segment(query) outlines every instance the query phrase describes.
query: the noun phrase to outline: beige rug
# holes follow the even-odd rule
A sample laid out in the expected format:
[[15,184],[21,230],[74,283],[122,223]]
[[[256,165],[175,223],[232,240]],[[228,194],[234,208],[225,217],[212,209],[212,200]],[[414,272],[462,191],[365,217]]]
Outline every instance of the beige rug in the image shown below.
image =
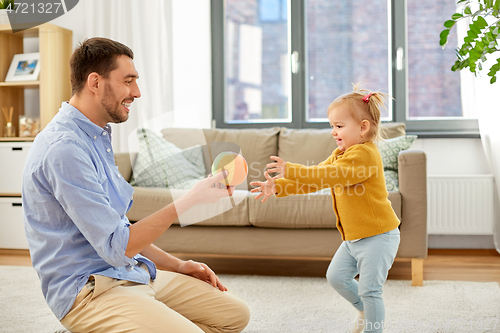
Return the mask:
[[[324,278],[274,277],[221,275],[221,279],[228,286],[229,291],[246,301],[251,310],[252,318],[244,333],[312,333],[349,332],[347,327],[354,314],[352,307],[332,289]],[[422,333],[427,332],[500,332],[500,287],[498,283],[461,282],[439,281],[424,281],[424,287],[410,287],[410,281],[402,281],[388,280],[384,289],[384,298],[386,306],[386,332]],[[63,328],[47,306],[40,291],[38,278],[34,270],[29,267],[0,266],[0,332],[5,333],[15,332],[52,333]]]

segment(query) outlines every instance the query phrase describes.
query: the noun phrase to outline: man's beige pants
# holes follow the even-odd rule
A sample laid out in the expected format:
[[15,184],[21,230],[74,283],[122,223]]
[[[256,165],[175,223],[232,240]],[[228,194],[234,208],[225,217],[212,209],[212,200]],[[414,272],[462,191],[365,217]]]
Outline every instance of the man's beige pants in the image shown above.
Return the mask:
[[227,292],[223,292],[207,283],[186,275],[158,270],[156,279],[147,285],[95,275],[91,276],[88,283],[78,295],[73,306],[61,322],[69,331],[82,333],[93,332],[151,332],[174,333],[229,332],[242,332],[249,320],[249,311],[247,306],[241,301]]

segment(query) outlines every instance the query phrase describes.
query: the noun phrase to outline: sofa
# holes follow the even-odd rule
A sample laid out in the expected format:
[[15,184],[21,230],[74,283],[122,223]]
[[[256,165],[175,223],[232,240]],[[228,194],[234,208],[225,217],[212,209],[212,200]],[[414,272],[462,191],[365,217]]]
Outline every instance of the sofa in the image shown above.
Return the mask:
[[[212,160],[220,151],[232,150],[241,153],[249,165],[247,181],[237,187],[229,207],[203,217],[203,212],[191,223],[176,222],[156,240],[155,244],[167,252],[188,255],[208,255],[213,257],[236,258],[298,258],[315,260],[319,258],[331,259],[342,241],[336,226],[336,219],[332,206],[331,194],[328,190],[282,198],[271,197],[264,203],[255,199],[257,193],[250,193],[250,181],[264,180],[263,172],[272,155],[279,156],[286,161],[308,165],[316,164],[326,159],[337,146],[328,129],[294,129],[274,127],[261,129],[187,129],[171,128],[162,130],[163,139],[182,149],[195,146],[202,147],[206,173],[210,173]],[[401,241],[397,257],[411,259],[412,285],[423,285],[423,261],[427,256],[427,205],[426,182],[426,157],[424,152],[415,150],[401,150],[395,149],[398,189],[389,191],[388,197],[400,221]],[[131,222],[137,221],[172,202],[187,190],[166,188],[135,186],[134,202],[127,215]],[[136,162],[138,153],[116,153],[115,158],[118,169],[126,180],[133,178],[133,166]],[[406,136],[404,124],[388,123],[382,125],[383,136],[389,140]],[[204,211],[201,206],[192,211]]]

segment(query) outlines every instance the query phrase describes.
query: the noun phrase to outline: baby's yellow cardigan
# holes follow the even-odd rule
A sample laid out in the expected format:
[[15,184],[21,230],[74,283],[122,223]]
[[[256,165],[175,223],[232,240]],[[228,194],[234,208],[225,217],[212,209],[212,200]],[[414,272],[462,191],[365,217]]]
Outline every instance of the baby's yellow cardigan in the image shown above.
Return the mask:
[[341,234],[343,240],[354,240],[368,237],[387,232],[398,227],[400,222],[393,210],[389,201],[384,177],[382,159],[375,144],[371,142],[353,145],[343,152],[337,148],[328,159],[322,162],[317,166],[306,166],[287,162],[284,178],[276,179],[277,198],[295,194],[304,194],[313,192],[326,188],[331,188],[334,209],[337,219],[337,228]]

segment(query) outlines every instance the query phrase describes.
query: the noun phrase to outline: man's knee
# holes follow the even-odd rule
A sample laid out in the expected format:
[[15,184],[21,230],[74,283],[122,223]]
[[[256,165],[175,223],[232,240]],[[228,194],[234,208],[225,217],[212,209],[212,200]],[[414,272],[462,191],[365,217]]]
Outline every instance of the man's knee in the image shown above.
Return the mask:
[[250,311],[247,305],[241,300],[237,300],[234,304],[234,308],[233,312],[234,314],[231,319],[231,323],[228,323],[227,329],[222,332],[239,332],[243,331],[248,324],[250,319]]

